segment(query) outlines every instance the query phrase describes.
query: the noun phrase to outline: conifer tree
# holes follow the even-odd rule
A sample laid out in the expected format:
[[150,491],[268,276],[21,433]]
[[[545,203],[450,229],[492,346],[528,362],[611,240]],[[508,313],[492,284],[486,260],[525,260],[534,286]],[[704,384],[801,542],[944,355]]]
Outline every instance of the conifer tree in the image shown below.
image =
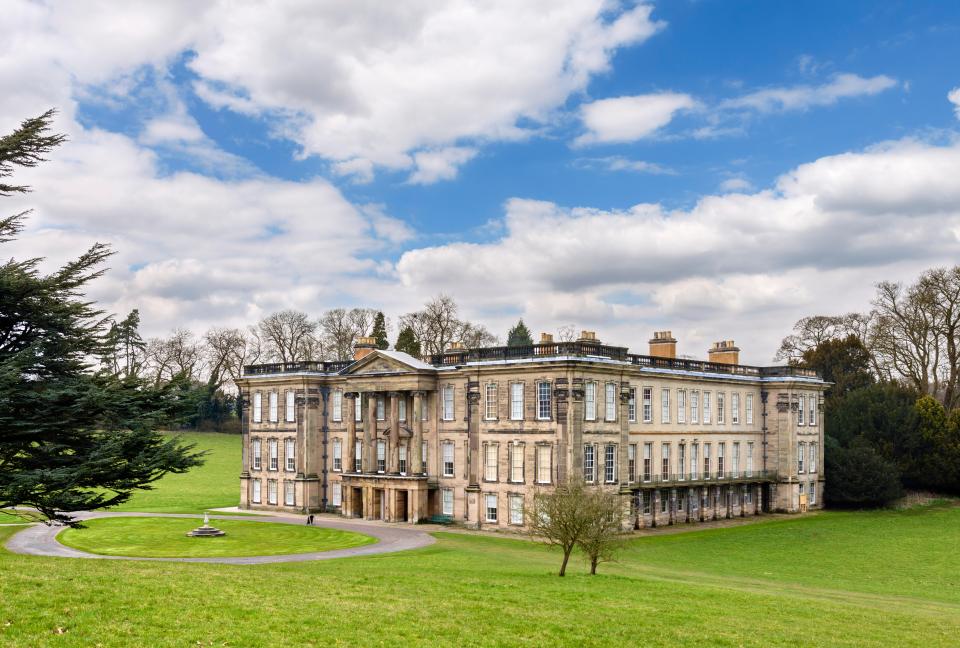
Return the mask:
[[371,336],[375,338],[376,342],[376,348],[379,349],[384,350],[389,348],[389,342],[387,337],[386,322],[383,312],[378,311],[375,316]]
[[421,346],[411,326],[405,326],[400,331],[396,342],[394,346],[395,350],[407,353],[416,358],[421,357]]
[[528,346],[533,344],[532,336],[529,330],[521,318],[515,326],[508,332],[507,346],[511,347]]

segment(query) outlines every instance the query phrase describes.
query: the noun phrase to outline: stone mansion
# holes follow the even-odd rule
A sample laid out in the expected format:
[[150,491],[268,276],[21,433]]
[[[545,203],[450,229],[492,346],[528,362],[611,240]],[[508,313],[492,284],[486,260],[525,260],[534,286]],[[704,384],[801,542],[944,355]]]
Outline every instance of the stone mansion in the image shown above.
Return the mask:
[[276,363],[247,366],[238,386],[243,398],[241,508],[304,512],[333,511],[349,517],[413,522],[443,516],[472,527],[523,527],[524,509],[534,492],[570,477],[614,489],[623,496],[627,525],[634,528],[820,507],[823,490],[823,444],[822,395],[827,384],[811,371],[794,367],[757,367],[738,364],[739,350],[731,340],[713,344],[707,362],[676,357],[676,341],[668,331],[655,333],[647,355],[630,354],[627,348],[603,345],[586,330],[576,342],[554,342],[549,334],[531,346],[465,349],[457,346],[427,359],[375,348],[371,337],[358,340],[353,361]]

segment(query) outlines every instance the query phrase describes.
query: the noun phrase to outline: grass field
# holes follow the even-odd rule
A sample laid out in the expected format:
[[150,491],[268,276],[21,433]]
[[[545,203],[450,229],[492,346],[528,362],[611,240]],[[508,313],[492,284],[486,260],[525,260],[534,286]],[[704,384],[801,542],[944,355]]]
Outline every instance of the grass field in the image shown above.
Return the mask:
[[[652,646],[956,646],[960,635],[960,569],[956,560],[960,539],[960,507],[942,505],[900,512],[830,513],[765,521],[741,527],[650,536],[631,541],[620,562],[601,566],[600,576],[588,576],[584,561],[575,560],[566,578],[557,578],[558,553],[527,541],[468,534],[438,533],[438,543],[417,551],[308,563],[247,566],[35,558],[0,552],[0,645],[23,646],[259,646],[393,645]],[[3,527],[0,540],[18,528]]]
[[207,538],[191,538],[184,534],[199,525],[197,519],[167,518],[104,518],[86,522],[84,529],[66,529],[57,538],[64,544],[90,553],[144,557],[214,557],[292,554],[343,549],[377,542],[375,538],[352,532],[308,526],[227,520],[217,520],[212,523],[225,532],[226,536]]

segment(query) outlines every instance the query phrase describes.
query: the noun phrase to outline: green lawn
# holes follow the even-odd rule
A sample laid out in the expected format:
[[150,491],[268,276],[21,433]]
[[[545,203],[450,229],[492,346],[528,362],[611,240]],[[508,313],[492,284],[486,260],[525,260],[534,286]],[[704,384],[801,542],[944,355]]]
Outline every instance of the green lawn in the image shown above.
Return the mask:
[[169,474],[154,484],[151,490],[137,491],[128,502],[118,506],[112,510],[127,511],[177,513],[201,513],[205,510],[239,505],[239,488],[241,436],[215,433],[170,433],[181,438],[188,443],[195,443],[198,449],[208,450],[204,465],[182,474]]
[[200,525],[197,519],[167,518],[104,518],[86,522],[84,529],[67,529],[59,534],[58,539],[64,544],[85,551],[98,554],[149,557],[212,557],[292,554],[342,549],[374,543],[377,539],[361,534],[338,530],[297,525],[227,520],[216,520],[210,523],[226,532],[226,536],[207,538],[186,537],[186,533]]
[[[960,635],[960,507],[941,505],[901,512],[830,513],[764,521],[741,527],[650,536],[632,541],[618,563],[601,566],[600,576],[588,576],[585,563],[577,557],[565,578],[556,577],[558,552],[522,540],[439,532],[437,544],[417,551],[307,563],[246,566],[41,558],[0,553],[0,645],[23,646],[246,646],[409,645],[598,646],[701,646],[956,646]],[[193,511],[220,504],[213,497],[187,490]],[[225,490],[236,490],[236,459],[227,473]],[[215,481],[202,473],[214,467],[203,467],[192,476],[198,483]],[[19,528],[0,527],[0,542]],[[159,490],[169,506],[177,499]]]

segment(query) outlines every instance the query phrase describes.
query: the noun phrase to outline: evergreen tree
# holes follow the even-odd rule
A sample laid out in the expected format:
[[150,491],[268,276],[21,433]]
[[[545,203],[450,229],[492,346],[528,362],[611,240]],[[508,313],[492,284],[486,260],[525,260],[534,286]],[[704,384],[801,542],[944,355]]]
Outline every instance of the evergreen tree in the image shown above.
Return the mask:
[[871,447],[862,443],[850,448],[843,448],[829,440],[825,453],[825,469],[826,485],[825,500],[832,505],[844,507],[862,507],[881,506],[900,497],[902,493],[898,470],[895,465],[885,459]]
[[389,342],[387,337],[386,322],[383,312],[379,311],[375,315],[371,336],[375,338],[376,342],[376,348],[379,349],[384,350],[389,348]]
[[521,318],[515,326],[509,330],[507,341],[507,346],[511,347],[528,346],[533,344],[531,333]]
[[396,342],[394,346],[395,350],[407,353],[416,358],[421,358],[421,346],[411,326],[405,326],[400,331]]
[[[103,273],[102,264],[112,253],[107,246],[96,244],[85,253],[47,276],[40,272],[41,259],[10,260],[0,266],[0,506],[31,505],[52,520],[75,525],[68,512],[108,507],[126,501],[135,489],[145,488],[168,472],[183,472],[201,462],[199,454],[154,430],[157,424],[175,414],[178,406],[169,388],[152,389],[135,377],[94,370],[112,351],[110,329],[102,312],[83,298],[84,287]],[[53,111],[26,121],[14,133],[0,138],[0,195],[25,192],[29,188],[3,183],[16,167],[31,167],[43,160],[43,155],[65,139],[48,133]],[[13,239],[22,229],[26,211],[0,220],[0,243]]]

